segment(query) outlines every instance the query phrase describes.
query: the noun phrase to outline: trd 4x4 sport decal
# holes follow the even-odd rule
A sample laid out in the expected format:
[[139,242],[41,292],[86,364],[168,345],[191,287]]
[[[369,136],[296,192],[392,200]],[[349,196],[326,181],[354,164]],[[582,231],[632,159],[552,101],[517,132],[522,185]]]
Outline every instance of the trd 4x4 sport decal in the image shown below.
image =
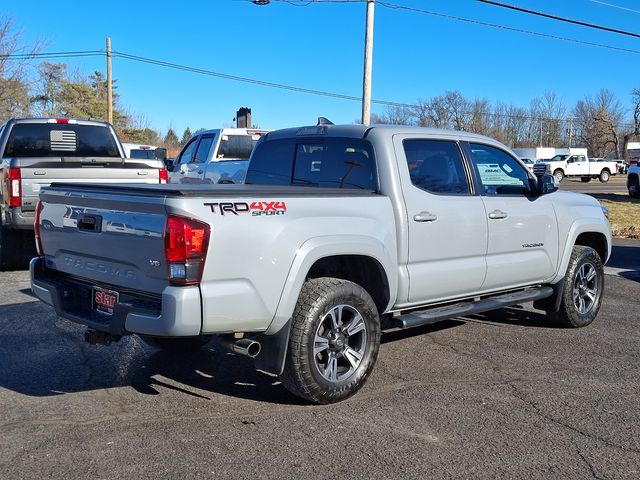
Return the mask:
[[262,201],[248,203],[244,202],[226,202],[204,203],[204,205],[210,207],[212,213],[219,213],[222,215],[231,214],[236,215],[249,213],[253,216],[262,216],[285,215],[287,208],[285,202],[279,201],[272,201],[270,202]]

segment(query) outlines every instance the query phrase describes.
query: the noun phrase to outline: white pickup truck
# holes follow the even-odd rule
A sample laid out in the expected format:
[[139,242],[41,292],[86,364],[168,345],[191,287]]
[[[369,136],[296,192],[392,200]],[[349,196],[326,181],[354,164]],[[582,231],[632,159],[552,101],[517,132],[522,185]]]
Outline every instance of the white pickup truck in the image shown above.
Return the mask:
[[192,137],[178,155],[169,174],[170,183],[186,183],[193,184],[242,183],[246,174],[249,158],[255,145],[262,135],[269,131],[264,130],[240,128],[225,128],[219,129],[202,131]]
[[167,172],[162,161],[153,159],[128,159],[113,127],[105,122],[78,119],[26,118],[9,120],[0,127],[0,270],[24,269],[35,252],[33,232],[35,210],[41,188],[57,181],[73,182],[127,183],[167,183]]
[[582,182],[588,183],[593,179],[597,178],[602,182],[608,182],[611,175],[616,175],[618,171],[618,164],[614,161],[594,161],[586,155],[574,155],[564,154],[557,155],[548,160],[541,161],[549,165],[550,170],[560,183],[564,177],[580,177]]
[[[603,266],[611,252],[611,229],[600,205],[590,196],[558,191],[554,178],[548,174],[535,178],[508,148],[490,138],[461,132],[392,126],[324,125],[274,131],[263,136],[252,155],[245,185],[189,185],[125,186],[56,184],[42,190],[36,223],[40,256],[31,261],[31,283],[34,294],[64,318],[87,326],[86,341],[106,344],[135,333],[154,346],[170,350],[198,349],[210,340],[227,349],[253,358],[257,368],[280,376],[286,389],[315,403],[333,403],[352,395],[364,384],[377,358],[382,328],[407,328],[532,301],[560,324],[571,327],[587,326],[597,317],[604,291]],[[78,222],[65,226],[60,211],[72,209]]]

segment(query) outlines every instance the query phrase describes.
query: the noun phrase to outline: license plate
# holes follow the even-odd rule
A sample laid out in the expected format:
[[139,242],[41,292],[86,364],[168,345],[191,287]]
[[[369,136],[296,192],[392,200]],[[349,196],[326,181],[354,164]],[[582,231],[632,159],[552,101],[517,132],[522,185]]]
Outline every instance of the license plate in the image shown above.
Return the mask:
[[119,294],[118,292],[100,287],[93,287],[93,306],[95,310],[99,311],[104,313],[113,314],[113,310],[115,306],[119,300]]

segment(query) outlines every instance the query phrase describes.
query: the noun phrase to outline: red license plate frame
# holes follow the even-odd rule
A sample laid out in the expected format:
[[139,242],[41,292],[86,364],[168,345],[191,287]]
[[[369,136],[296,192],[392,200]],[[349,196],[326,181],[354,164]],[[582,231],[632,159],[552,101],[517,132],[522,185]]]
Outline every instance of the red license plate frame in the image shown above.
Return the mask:
[[119,303],[119,292],[101,287],[92,287],[92,301],[93,309],[99,312],[111,315],[113,314],[114,307]]

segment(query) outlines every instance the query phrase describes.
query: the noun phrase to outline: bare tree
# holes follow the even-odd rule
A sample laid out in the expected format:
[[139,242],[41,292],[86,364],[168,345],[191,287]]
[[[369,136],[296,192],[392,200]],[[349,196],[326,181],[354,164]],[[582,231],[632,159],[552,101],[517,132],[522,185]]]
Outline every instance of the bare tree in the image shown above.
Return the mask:
[[21,37],[21,32],[15,30],[11,18],[7,17],[0,17],[0,123],[11,117],[28,115],[30,110],[29,87],[27,79],[27,72],[31,56],[39,52],[41,48],[40,43],[29,47],[23,43]]
[[599,157],[605,157],[614,151],[616,156],[620,156],[620,132],[623,127],[624,110],[619,101],[611,91],[603,89],[593,97],[587,97],[577,103],[573,113],[576,118],[576,128],[578,137],[589,150],[592,156]]
[[624,134],[622,152],[624,160],[628,160],[628,152],[627,148],[631,139],[640,139],[640,88],[635,88],[632,92],[632,120],[631,129]]

